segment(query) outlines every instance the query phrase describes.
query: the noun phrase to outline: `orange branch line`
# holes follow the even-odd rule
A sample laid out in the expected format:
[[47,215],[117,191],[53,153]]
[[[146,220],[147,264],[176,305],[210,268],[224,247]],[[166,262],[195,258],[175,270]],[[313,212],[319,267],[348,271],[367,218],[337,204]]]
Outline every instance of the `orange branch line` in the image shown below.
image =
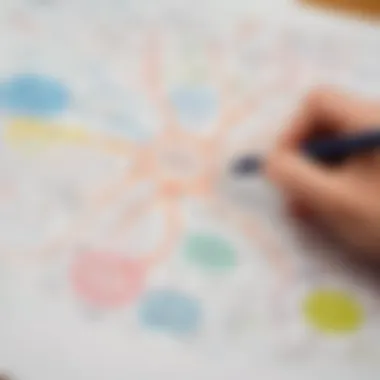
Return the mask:
[[243,215],[244,211],[238,211],[231,205],[227,206],[225,201],[224,201],[219,198],[217,201],[213,202],[215,206],[220,208],[225,213],[231,216],[233,221],[237,224],[248,242],[257,241],[265,253],[272,268],[276,269],[279,279],[279,287],[287,286],[291,280],[293,273],[293,269],[279,247],[275,240],[269,236],[262,226],[255,220],[253,216],[247,216]]
[[280,85],[279,83],[275,83],[269,85],[258,94],[256,95],[253,94],[248,96],[243,102],[236,106],[232,107],[228,107],[222,114],[220,120],[218,125],[217,123],[217,139],[223,139],[228,131],[232,128],[236,127],[240,125],[250,118],[259,107],[262,104],[269,99],[271,94],[275,93],[277,89],[279,89]]
[[166,218],[166,231],[164,232],[164,236],[158,248],[144,259],[144,264],[148,267],[153,267],[164,261],[173,250],[181,232],[183,226],[183,222],[181,217],[179,208],[180,206],[177,200],[173,200],[165,199],[162,204]]
[[70,228],[59,237],[45,247],[39,255],[42,257],[48,257],[53,253],[71,242],[83,232],[83,231],[103,209],[120,196],[124,192],[126,187],[135,183],[144,178],[142,175],[135,172],[131,172],[124,176],[113,184],[91,198],[92,198],[84,208],[84,210]]
[[123,138],[119,137],[106,136],[98,135],[100,136],[93,137],[91,141],[92,145],[100,150],[104,150],[108,153],[110,153],[122,156],[128,156],[136,152],[137,148],[135,144]]
[[227,131],[231,128],[239,126],[242,123],[251,115],[252,115],[255,107],[259,99],[255,98],[253,99],[249,99],[244,102],[238,106],[234,107],[229,107],[222,113],[220,121],[217,127],[217,134],[216,138],[220,139],[224,138]]
[[250,117],[258,107],[261,104],[267,100],[269,96],[277,90],[282,85],[279,83],[272,83],[257,94],[252,93],[238,105],[232,105],[231,100],[233,96],[233,80],[226,70],[224,55],[221,48],[219,46],[210,48],[208,54],[212,69],[211,71],[213,76],[216,87],[219,88],[220,96],[221,100],[220,105],[221,112],[215,128],[216,132],[215,140],[219,143],[221,139],[225,138],[226,133],[232,128],[237,127]]
[[174,132],[180,129],[179,122],[175,110],[168,99],[164,88],[162,68],[163,63],[161,39],[156,36],[149,36],[148,39],[143,56],[142,66],[143,70],[142,74],[144,86],[151,100],[156,106],[161,114],[167,130]]
[[137,168],[133,168],[130,172],[125,173],[122,177],[118,179],[110,185],[103,189],[92,197],[93,199],[89,202],[90,206],[88,207],[93,208],[94,204],[96,208],[103,208],[112,201],[116,199],[124,193],[128,187],[134,184],[147,178],[146,173],[138,170]]
[[[233,82],[229,75],[227,74],[225,66],[226,64],[222,50],[220,46],[211,46],[209,49],[207,54],[209,58],[210,66],[210,72],[213,85],[219,90],[220,96],[220,107],[221,111],[220,120],[221,122],[225,117],[225,111],[229,105],[229,99],[233,86]],[[219,125],[220,121],[216,124]]]
[[147,214],[154,204],[154,199],[152,198],[147,200],[143,200],[136,205],[132,205],[132,210],[128,210],[120,219],[121,219],[117,229],[116,236],[117,238],[124,234],[128,232],[127,230],[135,223],[145,214]]
[[259,224],[251,217],[248,221],[248,217],[241,223],[243,232],[246,236],[248,238],[255,236],[258,238],[260,244],[263,248],[268,257],[269,261],[273,268],[277,269],[280,277],[281,286],[288,284],[291,278],[292,269],[289,263],[285,258],[275,240],[269,236]]

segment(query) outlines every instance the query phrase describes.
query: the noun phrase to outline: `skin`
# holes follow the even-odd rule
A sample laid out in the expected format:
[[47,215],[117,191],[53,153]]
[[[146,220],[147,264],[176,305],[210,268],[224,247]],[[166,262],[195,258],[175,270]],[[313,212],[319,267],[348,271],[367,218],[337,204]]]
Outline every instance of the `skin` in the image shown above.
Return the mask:
[[340,92],[330,89],[319,89],[310,93],[306,98],[288,127],[279,137],[266,163],[265,170],[267,176],[281,191],[292,213],[304,218],[311,219],[324,229],[328,234],[345,246],[355,255],[367,261],[376,261],[380,264],[380,151],[364,154],[351,158],[336,166],[328,166],[314,161],[301,153],[300,147],[306,140],[321,134],[331,134],[335,135],[355,133],[380,125],[380,103],[359,98],[347,93]]

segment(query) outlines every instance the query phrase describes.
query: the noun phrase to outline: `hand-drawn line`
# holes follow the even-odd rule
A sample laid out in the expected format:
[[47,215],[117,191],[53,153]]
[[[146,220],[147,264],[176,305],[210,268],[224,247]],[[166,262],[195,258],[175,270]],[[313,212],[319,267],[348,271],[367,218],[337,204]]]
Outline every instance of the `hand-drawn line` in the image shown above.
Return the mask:
[[[55,247],[63,245],[74,238],[78,238],[86,227],[91,226],[91,222],[104,209],[119,202],[122,196],[141,181],[150,180],[156,183],[156,192],[149,204],[161,206],[167,223],[164,235],[157,248],[137,259],[143,265],[145,274],[153,267],[166,259],[171,253],[183,230],[183,221],[181,217],[180,200],[184,197],[193,197],[208,202],[215,194],[216,168],[218,158],[222,156],[224,140],[228,132],[249,117],[275,90],[276,86],[271,85],[258,96],[251,94],[238,105],[231,106],[228,85],[229,79],[223,79],[223,72],[219,72],[217,80],[221,82],[219,88],[223,95],[222,109],[216,122],[215,135],[202,138],[195,136],[181,128],[175,109],[170,103],[163,84],[161,68],[163,64],[162,49],[163,36],[156,32],[147,36],[142,58],[142,75],[145,91],[157,108],[165,126],[164,130],[149,143],[140,146],[128,143],[128,155],[132,163],[131,174],[115,182],[91,199],[84,215],[74,225],[70,232],[58,241]],[[290,268],[279,248],[263,231],[258,222],[254,220],[243,220],[233,215],[234,220],[240,225],[245,236],[250,240],[260,239],[270,263],[278,272],[282,282],[286,282],[289,278]],[[137,207],[136,211],[122,218],[120,226],[116,230],[116,235],[121,233],[123,227],[132,225],[152,206]],[[124,150],[124,141],[106,140],[106,146],[113,147],[112,151]],[[99,140],[94,146],[101,147],[103,142]],[[52,252],[50,247],[45,253]],[[229,214],[234,214],[229,207]]]

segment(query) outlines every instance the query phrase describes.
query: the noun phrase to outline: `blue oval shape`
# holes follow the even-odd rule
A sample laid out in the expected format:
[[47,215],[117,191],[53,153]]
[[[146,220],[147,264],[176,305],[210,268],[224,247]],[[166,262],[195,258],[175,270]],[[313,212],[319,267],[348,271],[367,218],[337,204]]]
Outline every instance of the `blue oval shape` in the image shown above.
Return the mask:
[[53,78],[36,74],[20,74],[13,77],[6,81],[0,86],[1,102],[2,107],[16,114],[36,116],[49,116],[61,112],[67,108],[70,97],[68,89],[58,81]]
[[201,310],[200,304],[198,300],[189,296],[173,290],[159,290],[148,293],[143,299],[139,311],[140,322],[146,327],[171,333],[182,334],[192,333],[198,328],[200,320]]
[[195,122],[201,122],[206,120],[216,113],[218,104],[218,99],[215,91],[211,88],[204,86],[198,86],[194,85],[194,86],[183,87],[179,88],[173,92],[171,97],[174,105],[177,109],[181,118],[185,121]]

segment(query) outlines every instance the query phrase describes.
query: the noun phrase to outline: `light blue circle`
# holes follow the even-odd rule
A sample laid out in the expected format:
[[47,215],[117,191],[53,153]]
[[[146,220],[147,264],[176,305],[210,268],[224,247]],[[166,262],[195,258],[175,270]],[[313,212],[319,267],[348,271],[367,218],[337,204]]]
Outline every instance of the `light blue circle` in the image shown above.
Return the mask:
[[191,333],[197,330],[200,322],[201,308],[199,301],[197,299],[173,290],[159,290],[148,293],[143,299],[139,311],[140,321],[145,327],[156,330],[163,331],[168,333],[183,334]]
[[125,138],[131,139],[136,142],[141,142],[148,141],[151,136],[145,129],[143,125],[138,120],[134,119],[131,115],[127,114],[115,114],[107,118],[107,129]]
[[216,92],[210,87],[197,85],[192,85],[194,86],[181,87],[172,92],[171,97],[172,101],[178,112],[181,119],[185,121],[193,122],[195,123],[205,121],[217,113],[218,100]]
[[66,109],[69,103],[70,97],[68,89],[57,80],[46,76],[35,74],[18,74],[3,83],[0,87],[0,103],[2,107],[15,114],[37,116],[49,116],[61,112]]

